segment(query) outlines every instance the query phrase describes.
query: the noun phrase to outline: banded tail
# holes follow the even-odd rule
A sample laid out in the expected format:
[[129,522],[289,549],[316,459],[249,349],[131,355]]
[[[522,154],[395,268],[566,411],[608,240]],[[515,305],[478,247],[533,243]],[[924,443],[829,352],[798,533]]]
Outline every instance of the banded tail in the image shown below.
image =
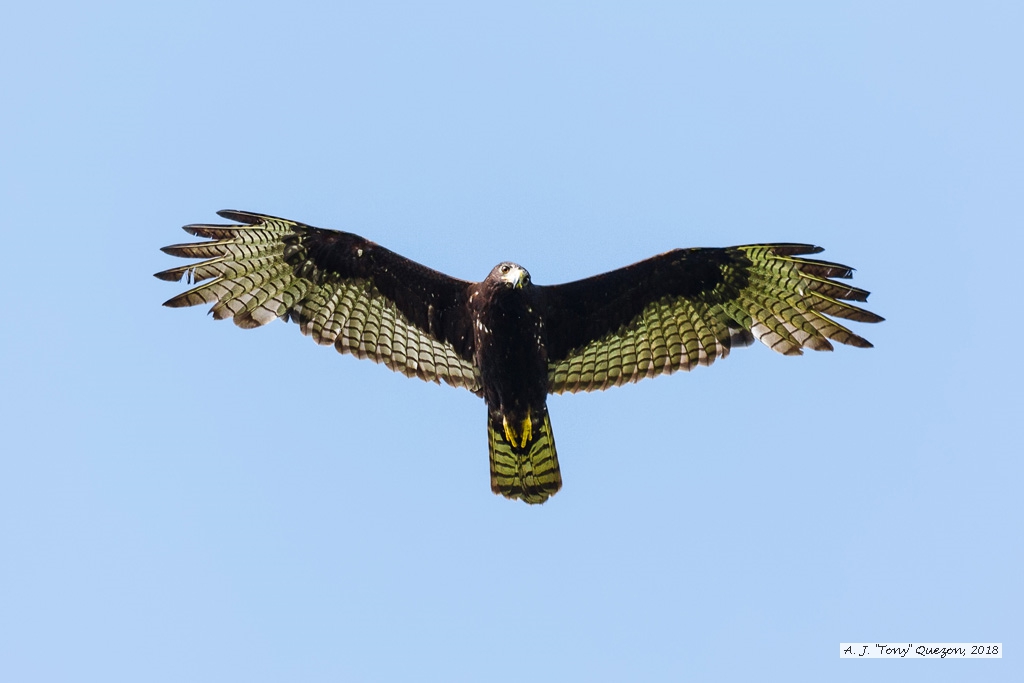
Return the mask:
[[535,413],[519,424],[514,424],[507,418],[499,413],[491,413],[488,422],[491,485],[492,491],[511,499],[520,499],[529,504],[543,503],[560,489],[562,483],[549,416],[545,407],[542,414]]

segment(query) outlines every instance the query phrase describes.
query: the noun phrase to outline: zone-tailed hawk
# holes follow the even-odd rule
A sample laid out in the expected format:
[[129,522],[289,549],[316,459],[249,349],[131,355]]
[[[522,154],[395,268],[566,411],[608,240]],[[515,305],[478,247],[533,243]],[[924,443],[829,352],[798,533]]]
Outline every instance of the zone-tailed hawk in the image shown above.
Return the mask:
[[831,350],[830,340],[863,348],[872,345],[831,318],[878,323],[882,318],[843,300],[866,302],[868,292],[830,279],[851,277],[852,268],[801,256],[822,251],[818,246],[782,243],[674,250],[614,271],[554,287],[534,285],[527,270],[511,262],[499,263],[481,283],[455,279],[412,261],[359,236],[250,212],[222,211],[218,215],[242,225],[187,225],[184,230],[209,241],[164,247],[166,254],[206,260],[155,274],[168,281],[206,282],[165,302],[171,308],[209,303],[215,319],[231,318],[242,328],[259,327],[278,317],[294,321],[318,343],[382,363],[405,375],[466,388],[483,398],[487,407],[491,486],[495,494],[540,504],[561,488],[561,477],[546,402],[548,393],[592,391],[711,363],[734,347],[750,345],[755,337],[772,349],[787,355],[801,355],[802,349]]

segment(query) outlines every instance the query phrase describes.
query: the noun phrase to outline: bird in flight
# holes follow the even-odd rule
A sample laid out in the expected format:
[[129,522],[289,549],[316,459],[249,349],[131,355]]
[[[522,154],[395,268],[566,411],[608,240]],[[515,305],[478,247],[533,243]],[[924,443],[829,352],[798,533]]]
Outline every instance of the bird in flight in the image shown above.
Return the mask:
[[610,272],[561,285],[534,285],[526,268],[510,262],[499,263],[480,283],[456,279],[415,262],[353,233],[318,228],[268,215],[227,210],[218,214],[234,224],[184,226],[184,230],[206,241],[163,247],[168,255],[205,260],[156,273],[159,279],[201,284],[164,302],[169,308],[208,304],[215,319],[231,318],[240,328],[257,328],[277,318],[293,321],[319,344],[381,363],[408,376],[464,388],[485,399],[492,491],[531,504],[542,503],[559,490],[562,483],[546,400],[549,393],[593,391],[711,363],[756,339],[780,354],[801,355],[802,349],[833,350],[829,340],[865,349],[872,344],[834,319],[873,323],[884,319],[847,301],[865,302],[869,292],[834,280],[850,278],[851,267],[804,257],[823,250],[808,244],[772,243],[720,248],[676,249]]

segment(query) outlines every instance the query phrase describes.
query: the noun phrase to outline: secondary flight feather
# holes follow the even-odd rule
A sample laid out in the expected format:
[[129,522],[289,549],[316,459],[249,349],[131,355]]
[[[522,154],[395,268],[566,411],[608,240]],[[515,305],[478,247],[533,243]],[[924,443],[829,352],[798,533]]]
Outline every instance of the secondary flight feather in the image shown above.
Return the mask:
[[405,375],[465,388],[482,397],[486,405],[492,491],[528,503],[542,503],[561,488],[561,477],[546,401],[547,394],[596,390],[710,363],[757,339],[780,354],[799,355],[803,349],[832,350],[832,342],[867,348],[872,344],[836,320],[875,323],[883,318],[849,302],[866,302],[869,292],[837,281],[852,277],[851,267],[805,257],[823,250],[813,245],[782,243],[674,250],[614,271],[560,285],[534,285],[525,268],[508,261],[495,266],[484,280],[474,283],[447,276],[352,233],[323,229],[284,219],[242,211],[222,211],[218,214],[234,224],[184,226],[186,231],[206,241],[164,247],[166,254],[205,260],[156,273],[157,278],[201,284],[164,302],[170,308],[208,304],[215,319],[230,318],[243,329],[261,326],[277,318],[293,321],[319,344],[381,363]]

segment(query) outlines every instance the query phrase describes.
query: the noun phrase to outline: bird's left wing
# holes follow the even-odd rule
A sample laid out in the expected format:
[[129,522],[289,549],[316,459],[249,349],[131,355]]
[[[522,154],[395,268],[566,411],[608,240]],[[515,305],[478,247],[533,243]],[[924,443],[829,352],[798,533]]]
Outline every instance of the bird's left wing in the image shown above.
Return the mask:
[[762,244],[727,248],[675,250],[617,270],[563,285],[537,287],[546,312],[549,390],[554,393],[597,390],[698,365],[709,365],[717,358],[726,356],[732,347],[749,345],[755,337],[774,350],[787,355],[798,355],[805,349],[832,350],[830,340],[866,348],[872,345],[832,318],[876,323],[883,318],[845,301],[866,301],[868,292],[830,279],[851,277],[852,271],[848,266],[800,257],[823,249],[807,244]]
[[207,260],[157,273],[156,277],[170,281],[206,282],[164,302],[170,308],[212,303],[211,312],[215,319],[230,318],[243,329],[261,326],[278,317],[293,320],[319,344],[334,345],[339,352],[369,358],[410,376],[480,391],[480,376],[472,361],[473,336],[464,308],[469,283],[437,272],[354,234],[317,228],[281,218],[240,211],[222,211],[218,214],[241,225],[187,225],[185,231],[210,241],[168,246],[162,250],[171,255]]

